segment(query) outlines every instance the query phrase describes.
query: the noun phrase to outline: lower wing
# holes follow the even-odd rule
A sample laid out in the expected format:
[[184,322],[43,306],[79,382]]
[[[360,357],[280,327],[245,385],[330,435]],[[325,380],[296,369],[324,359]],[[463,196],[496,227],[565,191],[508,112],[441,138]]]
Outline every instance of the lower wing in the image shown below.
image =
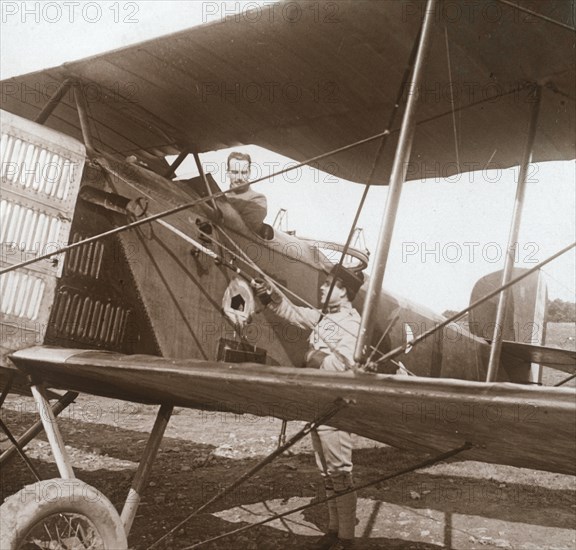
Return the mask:
[[524,362],[531,363],[537,363],[546,366],[571,374],[576,373],[576,351],[548,347],[511,341],[502,341],[502,352],[507,355],[510,355]]
[[173,360],[160,357],[46,347],[41,346],[18,351],[10,357],[17,368],[50,387],[145,403],[169,403],[177,406],[281,418],[287,420],[310,421],[329,409],[340,398],[351,402],[326,423],[342,429],[398,447],[416,450],[446,451],[470,442],[472,448],[460,456],[470,459],[576,475],[576,430],[576,402],[573,388],[536,387],[505,383],[482,383],[466,381],[358,373],[332,373],[320,370],[265,366],[247,363],[235,364],[193,360]]

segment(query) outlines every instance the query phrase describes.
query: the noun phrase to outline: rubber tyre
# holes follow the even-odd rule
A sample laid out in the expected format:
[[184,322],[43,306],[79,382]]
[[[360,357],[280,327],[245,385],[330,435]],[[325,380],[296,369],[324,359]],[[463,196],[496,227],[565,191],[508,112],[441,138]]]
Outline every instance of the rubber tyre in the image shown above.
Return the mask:
[[7,498],[0,508],[0,550],[17,550],[33,528],[49,517],[61,513],[72,513],[88,518],[106,550],[124,550],[128,549],[126,533],[117,511],[108,499],[96,489],[78,479],[59,479],[55,478],[38,482],[27,486],[17,493]]

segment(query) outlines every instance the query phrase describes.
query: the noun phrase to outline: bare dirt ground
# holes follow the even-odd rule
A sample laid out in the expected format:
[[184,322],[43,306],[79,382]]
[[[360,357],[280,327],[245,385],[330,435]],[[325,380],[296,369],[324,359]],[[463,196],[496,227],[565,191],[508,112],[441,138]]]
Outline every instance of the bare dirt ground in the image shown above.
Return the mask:
[[[456,550],[499,548],[529,550],[572,550],[576,548],[576,477],[481,463],[452,460],[384,482],[359,493],[357,549],[429,550],[449,547]],[[171,534],[154,548],[181,549],[317,499],[323,492],[307,437],[253,478],[206,512],[176,528],[197,507],[276,448],[281,422],[275,419],[176,409],[166,432],[128,541],[133,549],[147,549],[164,534]],[[155,407],[81,395],[61,416],[59,423],[78,477],[103,492],[120,511],[156,415]],[[327,525],[324,504],[202,547],[210,549],[248,550],[305,549]],[[354,451],[355,480],[358,485],[413,464],[428,456],[404,452],[358,437]],[[10,396],[2,410],[2,419],[17,435],[38,418],[33,399]],[[2,500],[35,480],[18,456],[3,467],[0,476],[0,496]],[[43,478],[59,477],[44,434],[28,445],[28,453]],[[302,424],[290,423],[287,435],[295,433]],[[572,338],[573,326],[559,338]],[[574,340],[558,343],[574,347]]]
[[[385,482],[378,488],[367,489],[360,493],[357,530],[360,549],[431,549],[443,548],[576,549],[576,487],[574,477],[480,463],[451,461]],[[132,548],[143,550],[186,518],[193,510],[275,448],[281,423],[273,419],[177,409],[169,424],[129,539]],[[103,492],[121,510],[156,413],[156,408],[82,395],[59,422],[78,477]],[[211,509],[175,530],[158,548],[184,548],[194,543],[263,519],[272,512],[279,512],[305,504],[323,494],[308,438],[296,445],[293,453],[284,455]],[[205,546],[214,549],[262,549],[305,548],[326,525],[324,505]],[[410,454],[357,437],[355,452],[355,481],[360,484],[423,459],[425,455]],[[17,434],[37,418],[32,399],[10,397],[3,411],[4,420]],[[1,476],[1,499],[35,480],[18,456],[4,467]],[[58,477],[46,439],[42,435],[28,446],[30,456],[43,478]],[[289,435],[301,426],[289,424]]]

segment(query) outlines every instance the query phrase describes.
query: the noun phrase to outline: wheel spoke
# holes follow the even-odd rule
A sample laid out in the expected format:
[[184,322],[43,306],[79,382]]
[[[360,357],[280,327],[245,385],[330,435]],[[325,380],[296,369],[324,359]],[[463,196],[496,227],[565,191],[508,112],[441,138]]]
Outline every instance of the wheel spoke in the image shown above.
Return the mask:
[[[34,544],[39,548],[50,550],[102,550],[104,546],[102,539],[94,527],[89,518],[79,514],[65,513],[59,513],[44,518],[30,530],[24,542]],[[55,530],[55,536],[51,533]],[[63,526],[64,530],[60,531]]]
[[49,539],[51,540],[52,538],[49,530],[47,525],[46,524],[45,522],[44,525],[43,523],[44,529],[45,529]]
[[58,542],[62,541],[61,540],[60,534],[59,532],[58,525],[56,522],[55,527],[57,539]]

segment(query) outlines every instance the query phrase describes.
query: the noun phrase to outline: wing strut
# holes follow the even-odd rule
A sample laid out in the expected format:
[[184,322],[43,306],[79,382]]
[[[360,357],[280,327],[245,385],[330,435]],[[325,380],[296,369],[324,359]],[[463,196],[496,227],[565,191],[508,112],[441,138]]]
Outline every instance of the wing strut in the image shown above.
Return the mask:
[[[207,195],[210,196],[212,192],[205,173],[198,153],[194,152],[193,154],[196,164],[198,170],[201,177],[206,188]],[[210,202],[210,203],[216,214],[217,214],[221,219],[223,215],[214,198]]]
[[188,150],[184,150],[184,151],[180,153],[163,176],[164,178],[168,179],[172,179],[177,169],[188,156],[189,154]]
[[89,119],[88,106],[84,92],[80,85],[77,82],[74,86],[74,94],[77,112],[80,123],[83,138],[87,151],[91,154],[97,154],[93,144]]
[[[362,211],[369,191],[372,185],[372,181],[378,165],[388,141],[389,136],[401,103],[406,90],[406,87],[413,69],[418,49],[419,40],[421,35],[421,28],[412,47],[412,48],[392,110],[388,122],[385,135],[382,137],[377,151],[360,201],[346,241],[339,260],[337,270],[342,266],[345,258],[357,229],[358,220]],[[332,295],[336,281],[334,277],[322,306],[321,319],[328,310],[328,304]]]
[[173,410],[173,405],[163,404],[159,408],[155,422],[137,471],[132,482],[130,490],[121,513],[121,518],[126,534],[129,533],[136,515],[137,510],[141,500],[141,495],[148,482],[150,472],[165,431],[171,417]]
[[[518,245],[518,237],[524,202],[528,170],[531,162],[541,101],[541,86],[536,86],[534,93],[534,101],[532,106],[529,132],[520,170],[511,225],[509,233],[508,245],[503,272],[501,286],[505,286],[511,280],[515,259],[515,252]],[[497,376],[501,352],[504,321],[509,293],[507,288],[500,293],[496,315],[495,324],[490,353],[486,382],[493,382]]]
[[416,123],[416,111],[418,96],[426,55],[429,49],[436,5],[437,0],[427,0],[426,9],[421,31],[418,40],[418,48],[412,77],[409,85],[407,103],[403,116],[399,137],[390,177],[390,186],[374,261],[374,270],[371,275],[366,295],[358,338],[354,355],[355,363],[362,364],[364,356],[364,350],[369,337],[369,331],[377,304],[377,297],[380,292],[385,271],[401,193],[406,174]]
[[57,423],[56,417],[53,410],[50,405],[45,393],[44,389],[41,385],[33,384],[30,388],[39,411],[41,420],[48,440],[61,478],[68,479],[74,479],[75,477],[72,465],[65,446],[64,441]]
[[[0,456],[0,467],[5,463],[13,456],[14,452],[21,454],[20,450],[22,449],[40,433],[43,429],[43,425],[41,421],[37,421],[23,434],[19,436],[15,443],[11,439],[12,446],[6,449]],[[52,411],[55,418],[70,405],[79,394],[76,392],[69,391],[64,395],[52,406]]]
[[72,79],[66,79],[59,87],[54,94],[50,97],[48,101],[44,106],[41,111],[35,119],[35,122],[43,125],[52,113],[61,100],[68,91],[73,83]]

